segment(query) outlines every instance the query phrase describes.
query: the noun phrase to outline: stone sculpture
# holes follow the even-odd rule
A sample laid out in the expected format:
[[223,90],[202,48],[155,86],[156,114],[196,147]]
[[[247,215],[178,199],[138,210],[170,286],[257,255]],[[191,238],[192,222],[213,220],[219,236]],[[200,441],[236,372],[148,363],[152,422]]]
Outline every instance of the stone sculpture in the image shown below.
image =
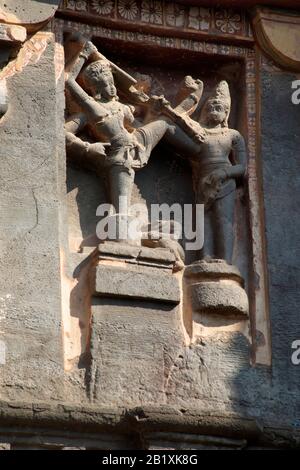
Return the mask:
[[[228,124],[231,102],[228,84],[223,80],[217,86],[213,95],[206,100],[201,112],[200,123],[185,115],[175,116],[170,107],[165,111],[176,124],[176,132],[168,132],[165,137],[174,147],[176,151],[189,158],[192,168],[196,203],[205,205],[205,239],[201,257],[221,259],[232,263],[233,240],[234,206],[236,183],[236,179],[243,177],[246,170],[246,148],[244,138],[237,130],[229,129]],[[233,154],[234,162],[230,161],[230,154]]]
[[[68,41],[78,44],[77,51],[66,65],[66,87],[68,95],[67,99],[69,115],[66,122],[66,139],[68,153],[82,159],[91,160],[101,172],[106,172],[111,202],[115,209],[117,218],[128,218],[135,171],[144,167],[147,163],[154,147],[163,139],[173,146],[176,152],[189,159],[192,169],[196,203],[205,205],[205,240],[200,259],[218,259],[232,264],[234,211],[236,180],[244,176],[246,169],[246,149],[243,137],[237,130],[229,129],[228,124],[231,102],[228,84],[224,80],[218,84],[212,96],[207,99],[202,108],[199,123],[190,117],[198,107],[203,91],[203,83],[187,75],[177,95],[177,105],[173,107],[163,96],[147,96],[134,88],[135,80],[122,70],[103,56],[91,42],[78,35],[73,35]],[[137,125],[134,116],[135,108],[133,102],[143,105],[146,109],[144,123]],[[127,95],[129,104],[121,102],[118,95],[116,80],[123,89],[122,97]],[[87,128],[94,142],[84,140],[77,135]],[[121,239],[126,237],[119,234]]]
[[[199,122],[195,122],[190,118],[185,119],[185,126],[180,125],[181,121],[177,119],[176,131],[167,135],[168,140],[185,155],[189,157],[192,166],[196,203],[204,205],[205,210],[204,233],[204,245],[201,251],[201,260],[194,263],[186,268],[185,277],[190,300],[189,304],[193,315],[195,313],[233,316],[247,316],[249,308],[247,294],[243,288],[244,281],[237,267],[231,266],[232,262],[234,235],[234,216],[236,180],[244,176],[246,169],[246,147],[244,139],[238,131],[228,127],[228,121],[231,105],[231,100],[228,84],[223,80],[217,86],[212,96],[208,98],[202,108]],[[186,126],[190,127],[190,132],[186,132]],[[230,160],[231,154],[234,161]]]
[[[117,217],[124,218],[129,217],[128,210],[130,203],[135,171],[145,166],[149,159],[151,152],[164,135],[168,128],[167,120],[158,117],[144,126],[133,128],[135,106],[124,104],[119,100],[113,74],[113,68],[110,62],[102,56],[91,42],[87,41],[77,55],[68,72],[66,87],[80,111],[70,115],[66,123],[66,139],[68,152],[79,155],[83,158],[90,158],[107,174],[110,197],[110,203],[114,206]],[[79,138],[75,135],[82,131],[86,126],[96,143],[90,143]],[[80,72],[82,87],[76,80]],[[128,78],[119,68],[116,72],[123,74]],[[76,37],[77,41],[83,39]],[[123,238],[121,233],[118,238]]]

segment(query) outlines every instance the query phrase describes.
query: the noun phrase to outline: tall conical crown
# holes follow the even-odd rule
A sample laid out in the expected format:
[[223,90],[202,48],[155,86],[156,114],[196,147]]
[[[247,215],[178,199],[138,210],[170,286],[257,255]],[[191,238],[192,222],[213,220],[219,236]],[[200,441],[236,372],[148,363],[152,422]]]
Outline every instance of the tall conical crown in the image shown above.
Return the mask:
[[230,110],[231,104],[231,98],[228,83],[225,81],[221,81],[217,86],[215,90],[215,100],[220,102],[224,105]]
[[[208,98],[203,108],[204,112],[205,110],[206,105],[210,102],[218,102],[222,104],[225,108],[226,110],[226,118],[223,124],[224,127],[228,127],[228,119],[230,114],[231,106],[231,99],[229,87],[227,82],[223,80],[223,81],[219,82],[215,89],[213,94]],[[203,112],[202,113],[202,118],[203,116]]]

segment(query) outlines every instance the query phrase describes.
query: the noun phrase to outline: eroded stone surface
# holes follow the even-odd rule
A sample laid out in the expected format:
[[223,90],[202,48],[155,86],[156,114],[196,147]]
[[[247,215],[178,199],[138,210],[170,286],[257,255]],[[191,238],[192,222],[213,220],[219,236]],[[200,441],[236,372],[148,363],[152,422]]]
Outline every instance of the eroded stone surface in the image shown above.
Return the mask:
[[[3,72],[12,71],[7,76],[7,86],[9,102],[8,110],[0,125],[2,186],[0,220],[1,229],[0,246],[0,268],[5,275],[0,279],[1,341],[5,344],[6,354],[5,364],[1,366],[1,396],[13,400],[20,396],[25,400],[56,399],[63,397],[63,387],[58,382],[58,377],[63,380],[61,323],[59,210],[60,206],[57,189],[63,179],[63,172],[58,172],[60,158],[64,158],[64,136],[61,130],[64,98],[63,82],[56,83],[54,64],[56,57],[55,41],[52,33],[42,33],[32,38],[23,48],[32,54],[23,55],[22,49],[14,63],[9,64]],[[39,45],[39,55],[34,54],[32,43]]]
[[119,301],[115,299],[94,300],[92,308],[91,343],[90,398],[96,403],[103,403],[116,405],[138,403],[164,403],[166,398],[165,393],[166,382],[173,361],[178,354],[184,339],[179,322],[179,310],[170,304],[163,303],[163,299],[158,303],[141,302],[136,299],[131,301],[123,299]]
[[203,281],[201,283],[195,284],[191,284],[189,288],[191,293],[193,310],[196,312],[209,313],[217,315],[232,316],[248,316],[249,308],[248,298],[246,293],[242,287],[237,283],[233,281],[215,282],[211,281],[207,282]]
[[26,28],[25,28],[21,26],[2,24],[0,24],[0,41],[18,42],[22,43],[26,40],[27,34]]
[[54,14],[59,5],[60,1],[58,0],[8,0],[10,1],[2,0],[0,2],[0,19],[6,23],[23,24],[33,28],[37,24],[42,23],[50,19]]

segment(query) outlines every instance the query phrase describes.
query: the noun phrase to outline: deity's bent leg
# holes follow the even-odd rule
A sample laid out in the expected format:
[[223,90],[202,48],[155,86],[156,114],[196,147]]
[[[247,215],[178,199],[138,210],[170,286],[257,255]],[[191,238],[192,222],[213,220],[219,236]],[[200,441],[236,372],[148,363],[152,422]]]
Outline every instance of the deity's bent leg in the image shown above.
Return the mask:
[[214,219],[214,232],[215,236],[214,239],[215,247],[214,251],[217,258],[222,259],[226,261],[230,264],[232,263],[233,247],[234,241],[234,219],[235,197],[235,193],[234,191],[222,198],[216,200],[213,205]]
[[136,137],[139,143],[144,147],[144,151],[139,153],[142,157],[143,164],[146,164],[150,156],[153,149],[160,141],[164,136],[170,127],[167,121],[163,119],[159,119],[139,128],[135,132]]
[[135,173],[133,169],[129,169],[121,165],[112,165],[108,170],[108,177],[110,196],[110,202],[114,207],[117,214],[127,214],[130,206],[131,200],[131,196]]

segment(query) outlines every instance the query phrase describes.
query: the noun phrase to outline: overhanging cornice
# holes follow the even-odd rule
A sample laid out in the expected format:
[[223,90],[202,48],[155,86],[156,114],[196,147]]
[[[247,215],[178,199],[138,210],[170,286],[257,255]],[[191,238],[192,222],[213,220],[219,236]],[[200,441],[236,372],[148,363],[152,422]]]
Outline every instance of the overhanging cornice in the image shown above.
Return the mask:
[[60,3],[60,0],[0,0],[0,22],[10,24],[26,26],[27,30],[31,32],[37,31],[41,26],[49,21],[54,15]]
[[257,7],[254,11],[253,26],[257,42],[268,56],[277,64],[282,67],[296,72],[300,72],[300,13],[289,12],[285,10],[273,10],[273,9]]

